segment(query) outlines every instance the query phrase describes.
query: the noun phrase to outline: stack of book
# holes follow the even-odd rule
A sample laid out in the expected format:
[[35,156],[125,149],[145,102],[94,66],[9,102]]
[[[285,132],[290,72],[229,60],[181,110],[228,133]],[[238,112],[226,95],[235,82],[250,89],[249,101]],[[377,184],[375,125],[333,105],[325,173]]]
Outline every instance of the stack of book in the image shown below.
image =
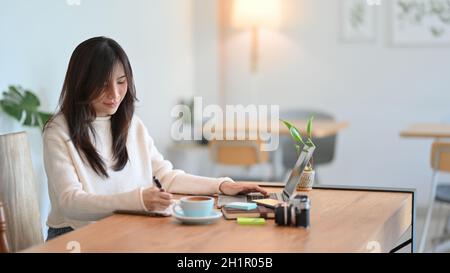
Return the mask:
[[259,205],[256,209],[248,210],[247,210],[232,208],[224,206],[222,208],[222,212],[224,216],[225,219],[230,220],[240,218],[263,218],[268,219],[275,218],[275,216],[274,209]]

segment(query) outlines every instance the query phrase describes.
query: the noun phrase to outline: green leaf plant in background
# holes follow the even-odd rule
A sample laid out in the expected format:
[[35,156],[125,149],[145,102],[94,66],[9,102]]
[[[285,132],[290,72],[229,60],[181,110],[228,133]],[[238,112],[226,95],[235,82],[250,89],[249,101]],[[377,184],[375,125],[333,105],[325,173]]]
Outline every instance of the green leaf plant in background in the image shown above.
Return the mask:
[[[299,157],[301,150],[310,147],[316,147],[313,141],[312,140],[312,125],[314,117],[315,116],[311,116],[308,120],[307,125],[307,134],[306,139],[303,138],[300,132],[293,124],[288,121],[284,120],[281,120],[288,129],[293,140],[294,140],[295,144],[295,148]],[[311,157],[311,161],[308,164],[305,170],[312,170],[313,159]],[[302,147],[303,144],[303,148]]]
[[48,120],[53,115],[47,112],[43,112],[39,110],[40,102],[38,98],[34,93],[29,90],[24,89],[20,86],[9,85],[8,90],[3,92],[3,96],[0,100],[0,107],[5,113],[19,121],[22,125],[34,127],[38,127],[42,128]]

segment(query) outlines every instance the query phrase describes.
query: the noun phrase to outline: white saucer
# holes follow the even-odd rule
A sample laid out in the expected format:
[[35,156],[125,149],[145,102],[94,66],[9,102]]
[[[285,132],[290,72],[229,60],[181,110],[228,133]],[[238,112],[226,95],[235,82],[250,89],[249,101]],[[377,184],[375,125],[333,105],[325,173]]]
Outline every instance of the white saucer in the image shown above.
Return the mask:
[[183,215],[182,212],[175,212],[175,209],[173,212],[173,216],[178,220],[186,224],[206,224],[211,223],[216,221],[222,217],[222,213],[218,211],[213,211],[210,216],[202,217],[188,217]]

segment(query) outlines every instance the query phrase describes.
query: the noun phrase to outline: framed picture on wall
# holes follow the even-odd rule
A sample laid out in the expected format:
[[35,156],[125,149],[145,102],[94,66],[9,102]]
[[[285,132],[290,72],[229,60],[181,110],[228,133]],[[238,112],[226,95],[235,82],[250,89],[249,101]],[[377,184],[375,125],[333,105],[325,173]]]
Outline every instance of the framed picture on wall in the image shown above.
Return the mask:
[[395,46],[450,46],[450,0],[390,0],[390,6],[391,43]]
[[341,40],[345,42],[374,42],[376,39],[376,6],[369,4],[372,2],[365,0],[341,0],[341,16],[340,20],[341,28]]

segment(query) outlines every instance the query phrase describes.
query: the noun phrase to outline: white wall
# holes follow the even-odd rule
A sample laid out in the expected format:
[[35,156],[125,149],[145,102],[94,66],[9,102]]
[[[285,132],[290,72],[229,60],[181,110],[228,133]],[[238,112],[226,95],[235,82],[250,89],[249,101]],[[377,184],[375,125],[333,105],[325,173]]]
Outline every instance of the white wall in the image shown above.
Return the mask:
[[194,0],[192,5],[193,43],[193,50],[195,61],[194,83],[195,95],[203,98],[204,104],[215,104],[219,103],[219,76],[218,72],[219,64],[219,46],[218,41],[219,31],[217,21],[218,23],[218,2],[215,0]]
[[[41,99],[42,109],[51,111],[55,109],[70,56],[76,46],[87,38],[103,35],[113,38],[121,44],[129,56],[134,72],[139,101],[137,111],[147,126],[157,145],[163,152],[170,141],[169,134],[171,118],[170,110],[179,98],[193,95],[193,67],[191,17],[191,0],[81,0],[81,6],[68,6],[64,0],[31,1],[27,0],[0,0],[0,89],[5,90],[9,84],[19,84],[36,92]],[[49,208],[45,175],[42,164],[42,142],[39,130],[29,129],[32,146],[33,160],[40,186],[41,216],[44,224]],[[24,129],[6,115],[0,112],[0,134]]]
[[[320,169],[321,181],[327,184],[340,184],[418,188],[419,206],[427,202],[430,177],[429,156],[431,139],[404,139],[399,137],[399,132],[412,122],[438,122],[449,116],[450,82],[448,75],[448,66],[450,58],[450,48],[397,48],[389,46],[387,0],[378,10],[377,41],[373,43],[357,44],[346,44],[339,41],[339,0],[282,0],[285,17],[282,27],[276,31],[261,31],[261,57],[258,76],[252,78],[249,72],[249,33],[230,27],[226,47],[228,57],[226,83],[227,103],[248,103],[279,104],[282,108],[317,108],[331,112],[338,120],[349,121],[350,127],[339,134],[335,162]],[[258,95],[257,99],[251,97],[252,81]],[[209,78],[207,69],[204,65],[202,77]],[[212,76],[217,71],[209,70]]]

